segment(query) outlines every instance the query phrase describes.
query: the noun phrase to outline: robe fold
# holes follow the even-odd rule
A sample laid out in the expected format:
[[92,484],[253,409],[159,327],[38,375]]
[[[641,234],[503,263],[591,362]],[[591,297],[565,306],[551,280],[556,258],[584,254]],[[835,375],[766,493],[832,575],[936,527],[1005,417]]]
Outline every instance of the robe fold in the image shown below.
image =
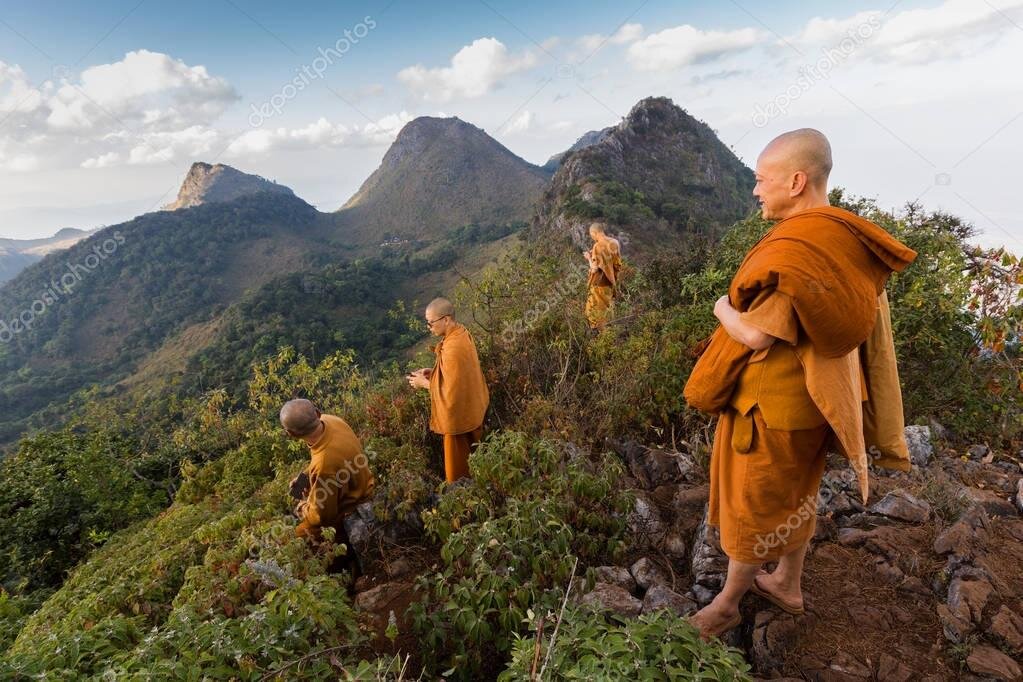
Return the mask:
[[777,338],[771,347],[757,352],[733,340],[720,325],[700,357],[684,392],[692,406],[719,414],[711,466],[711,522],[721,528],[722,548],[734,559],[753,563],[772,560],[811,537],[825,453],[833,443],[855,469],[864,502],[868,495],[867,447],[878,465],[907,470],[909,454],[904,441],[902,406],[885,284],[892,271],[903,270],[917,255],[876,225],[842,209],[827,207],[804,211],[776,224],[748,253],[730,286],[728,297],[743,321]]
[[592,328],[601,328],[609,321],[612,314],[614,293],[622,267],[619,244],[615,239],[605,238],[596,242],[590,252],[591,269],[588,281],[588,295],[585,307],[585,315]]
[[375,487],[375,480],[364,455],[360,440],[344,420],[336,416],[324,414],[320,417],[325,429],[319,439],[310,446],[311,454],[310,463],[306,470],[310,483],[306,498],[301,521],[295,532],[300,536],[319,537],[321,528],[327,526],[341,528],[344,517],[351,513],[358,504],[370,497]]
[[436,361],[430,380],[431,417],[429,426],[433,432],[444,435],[446,479],[450,482],[468,475],[468,457],[470,447],[482,437],[482,426],[489,403],[489,392],[483,375],[475,345],[467,329],[457,323],[435,347]]

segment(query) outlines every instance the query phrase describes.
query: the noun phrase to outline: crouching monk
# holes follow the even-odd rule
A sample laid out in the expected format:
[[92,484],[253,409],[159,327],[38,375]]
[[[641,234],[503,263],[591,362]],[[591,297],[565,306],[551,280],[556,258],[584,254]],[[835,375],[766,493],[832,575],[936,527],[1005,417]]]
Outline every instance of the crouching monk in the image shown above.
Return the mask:
[[280,422],[290,437],[304,441],[309,446],[311,454],[310,464],[300,477],[292,482],[293,494],[303,500],[298,507],[299,524],[296,529],[297,535],[319,542],[322,527],[334,528],[336,541],[349,545],[346,564],[350,568],[357,568],[358,564],[344,528],[344,519],[355,510],[356,506],[370,497],[375,487],[375,481],[359,439],[347,423],[339,417],[321,413],[311,401],[297,398],[286,403],[280,411]]
[[[730,559],[726,583],[714,600],[691,618],[704,637],[720,635],[740,623],[739,601],[750,589],[791,614],[804,612],[801,583],[804,555],[815,530],[817,498],[829,445],[851,461],[864,503],[868,495],[868,449],[875,465],[908,471],[909,457],[903,433],[903,410],[885,285],[891,273],[905,269],[917,254],[870,221],[828,204],[827,179],[832,166],[830,145],[823,134],[808,128],[780,135],[767,146],[757,161],[755,190],[765,219],[779,222],[749,251],[730,285],[729,293],[717,301],[714,312],[720,323],[700,357],[685,388],[686,399],[694,407],[719,416],[713,444],[708,523],[719,528],[722,549]],[[773,573],[760,570],[764,562],[778,562]]]
[[611,319],[613,312],[613,300],[622,266],[619,242],[607,235],[603,223],[595,222],[589,227],[589,233],[594,242],[592,249],[583,253],[589,265],[588,288],[588,295],[585,306],[585,315],[592,329],[601,330]]
[[472,447],[482,439],[484,418],[489,404],[489,393],[481,368],[475,344],[467,329],[456,321],[454,307],[446,298],[436,298],[428,306],[424,316],[432,334],[443,338],[434,348],[436,362],[434,368],[423,368],[407,376],[410,386],[429,390],[431,403],[430,429],[435,433],[443,435],[446,479],[449,483],[469,475],[468,459]]

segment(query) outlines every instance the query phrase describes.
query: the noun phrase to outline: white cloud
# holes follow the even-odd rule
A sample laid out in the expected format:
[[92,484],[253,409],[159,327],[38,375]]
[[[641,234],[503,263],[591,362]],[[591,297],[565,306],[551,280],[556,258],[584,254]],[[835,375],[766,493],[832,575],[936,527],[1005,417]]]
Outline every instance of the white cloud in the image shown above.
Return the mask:
[[52,128],[85,131],[101,128],[140,126],[150,129],[170,130],[196,124],[206,124],[214,120],[240,96],[223,78],[211,76],[204,66],[190,66],[165,54],[142,50],[127,53],[122,61],[90,67],[82,72],[78,84],[66,79],[47,102],[50,111],[47,121]]
[[525,132],[530,128],[534,118],[533,113],[528,110],[523,110],[521,114],[514,118],[505,128],[505,133],[509,135]]
[[652,34],[630,45],[627,54],[629,62],[637,69],[651,71],[677,68],[691,64],[712,60],[731,53],[740,52],[755,46],[763,40],[763,34],[752,28],[745,28],[731,31],[704,31],[689,25],[681,25]]
[[120,155],[115,152],[109,152],[96,157],[90,158],[81,163],[81,167],[88,169],[98,169],[118,165],[121,159]]
[[389,115],[361,126],[355,125],[333,124],[323,117],[301,128],[290,129],[283,127],[272,129],[257,129],[246,132],[232,142],[228,154],[233,157],[264,154],[277,149],[306,149],[349,146],[376,146],[392,142],[402,127],[413,118],[407,111]]
[[616,45],[626,44],[640,39],[643,35],[643,28],[641,24],[635,23],[626,23],[621,26],[613,35],[609,36],[602,34],[593,34],[585,35],[577,39],[576,43],[587,55],[598,49],[606,43]]
[[402,69],[397,75],[399,80],[424,99],[434,101],[448,101],[456,97],[473,98],[482,96],[499,84],[504,77],[533,67],[537,62],[536,56],[529,51],[516,56],[511,55],[505,45],[495,38],[479,38],[461,49],[452,57],[450,67],[428,68],[419,64]]

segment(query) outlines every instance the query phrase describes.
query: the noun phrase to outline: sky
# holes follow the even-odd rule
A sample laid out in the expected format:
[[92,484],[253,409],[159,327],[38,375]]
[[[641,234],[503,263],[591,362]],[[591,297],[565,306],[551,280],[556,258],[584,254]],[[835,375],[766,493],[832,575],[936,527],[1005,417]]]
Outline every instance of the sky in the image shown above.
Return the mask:
[[625,1],[612,3],[482,0],[283,3],[251,0],[73,2],[0,0],[0,237],[29,238],[49,235],[63,227],[89,228],[122,222],[171,202],[193,161],[219,162],[278,181],[324,212],[339,209],[377,165],[401,127],[416,116],[457,116],[482,128],[519,156],[540,165],[588,131],[616,124],[645,96],[666,96],[708,125],[751,168],[764,145],[777,134],[800,127],[817,127],[831,140],[835,165],[831,183],[895,209],[911,201],[966,217],[981,233],[977,241],[1023,253],[1023,217],[1016,203],[1016,168],[1023,144],[1023,0],[889,0],[803,3]]

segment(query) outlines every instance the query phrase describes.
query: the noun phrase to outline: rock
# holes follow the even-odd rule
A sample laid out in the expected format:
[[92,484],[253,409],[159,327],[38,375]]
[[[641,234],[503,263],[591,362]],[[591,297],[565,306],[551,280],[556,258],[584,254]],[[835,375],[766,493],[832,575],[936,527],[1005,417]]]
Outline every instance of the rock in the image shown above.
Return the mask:
[[889,630],[892,626],[891,620],[885,612],[875,607],[864,604],[855,604],[847,607],[848,613],[854,625],[862,630]]
[[752,636],[751,657],[756,670],[764,672],[779,672],[786,655],[795,645],[798,637],[798,627],[794,618],[790,615],[773,610],[764,610],[756,614]]
[[696,532],[693,545],[691,569],[694,585],[692,589],[693,593],[701,607],[710,602],[723,585],[728,566],[728,558],[720,549],[718,529],[707,524],[707,513],[705,509],[703,518]]
[[951,612],[961,619],[978,624],[982,621],[984,609],[993,590],[991,584],[985,580],[967,580],[961,577],[954,577],[949,586],[947,602]]
[[986,645],[981,645],[974,648],[967,659],[967,667],[974,673],[995,678],[999,680],[1017,680],[1021,675],[1020,666],[1008,656],[992,646]]
[[939,534],[935,539],[933,547],[935,552],[939,554],[953,554],[957,556],[968,557],[985,546],[988,538],[989,518],[985,509],[978,505],[968,509],[957,521]]
[[899,591],[911,594],[914,594],[925,597],[931,597],[932,591],[919,577],[913,576],[908,576],[898,587]]
[[913,671],[892,656],[886,653],[880,653],[877,677],[878,682],[908,682],[913,676]]
[[606,583],[596,583],[593,590],[581,597],[579,604],[602,610],[609,610],[628,617],[638,616],[642,610],[642,603],[620,586]]
[[1023,655],[1023,617],[1003,605],[996,614],[992,620],[989,632],[1004,642],[1015,655]]
[[662,585],[655,585],[646,591],[642,604],[642,613],[649,613],[663,609],[670,609],[679,616],[686,616],[697,611],[697,606],[694,600],[679,594]]
[[1017,509],[1019,513],[1023,514],[1023,477],[1017,482],[1017,486],[1015,500]]
[[635,491],[635,504],[633,511],[629,513],[627,521],[629,529],[633,534],[643,536],[656,538],[661,536],[666,529],[660,513],[650,496],[643,491]]
[[818,542],[833,540],[837,537],[838,531],[837,525],[832,517],[828,516],[817,516],[815,530],[812,540]]
[[918,467],[924,467],[929,463],[933,453],[933,447],[931,439],[931,428],[927,426],[912,425],[905,427],[904,432],[910,455],[911,462]]
[[688,548],[686,541],[682,534],[677,529],[672,529],[666,535],[661,545],[664,554],[670,559],[676,562],[683,562],[687,556]]
[[394,578],[401,577],[409,574],[412,569],[411,565],[407,559],[403,558],[399,558],[387,564],[386,570],[389,577]]
[[1018,513],[1014,503],[991,490],[967,487],[964,490],[964,496],[970,503],[979,505],[985,509],[990,516],[1014,516]]
[[913,496],[903,490],[899,489],[891,492],[886,495],[879,501],[870,507],[870,511],[890,518],[915,523],[923,523],[931,517],[931,508],[928,503]]
[[385,612],[395,602],[407,595],[414,588],[410,583],[402,582],[388,582],[360,593],[355,597],[355,607],[359,610],[377,613]]
[[709,485],[701,485],[692,487],[681,487],[677,492],[673,501],[673,506],[676,510],[694,508],[702,509],[707,503],[709,494]]
[[633,441],[628,441],[615,447],[623,457],[630,472],[647,490],[658,486],[692,479],[699,471],[699,467],[691,456],[683,453],[647,447]]
[[855,547],[861,546],[873,535],[872,531],[867,531],[857,528],[842,528],[838,530],[837,539],[840,545]]
[[647,557],[643,557],[637,561],[630,567],[630,571],[635,580],[637,585],[642,589],[646,590],[655,585],[666,585],[670,582],[670,578],[660,567]]
[[946,604],[938,604],[936,608],[940,624],[941,624],[943,633],[946,639],[954,644],[964,643],[972,631],[972,625],[968,620],[964,620],[956,616],[949,608]]
[[985,444],[973,444],[967,450],[967,455],[974,460],[983,460],[990,452],[989,446]]
[[871,679],[873,676],[871,668],[857,660],[847,653],[840,651],[828,665],[828,668],[821,673],[820,679],[829,681]]
[[597,582],[601,582],[616,585],[631,593],[636,590],[636,582],[629,570],[623,567],[615,566],[601,566],[594,569]]

